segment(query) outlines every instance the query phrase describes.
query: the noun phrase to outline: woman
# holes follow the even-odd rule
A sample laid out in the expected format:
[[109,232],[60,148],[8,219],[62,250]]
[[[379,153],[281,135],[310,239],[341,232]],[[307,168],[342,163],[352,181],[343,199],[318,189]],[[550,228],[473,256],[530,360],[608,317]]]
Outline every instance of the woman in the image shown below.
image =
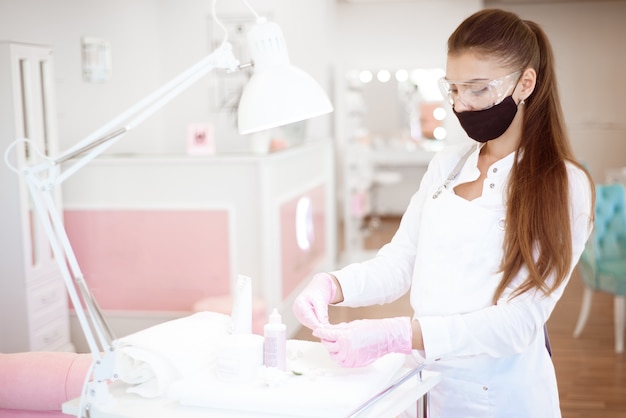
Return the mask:
[[[317,274],[293,303],[295,316],[320,339],[336,362],[347,367],[361,367],[390,352],[410,353],[416,349],[431,370],[441,372],[444,380],[431,391],[430,408],[432,417],[560,417],[560,409],[555,372],[545,343],[544,326],[565,288],[592,228],[594,195],[592,182],[585,170],[575,161],[564,127],[557,89],[551,48],[540,26],[503,10],[482,10],[467,18],[449,38],[446,76],[440,84],[463,128],[476,143],[450,146],[434,156],[390,243],[381,248],[375,258],[334,272]],[[328,324],[328,305],[361,306],[391,302],[409,290],[414,316],[356,321],[334,325]]]

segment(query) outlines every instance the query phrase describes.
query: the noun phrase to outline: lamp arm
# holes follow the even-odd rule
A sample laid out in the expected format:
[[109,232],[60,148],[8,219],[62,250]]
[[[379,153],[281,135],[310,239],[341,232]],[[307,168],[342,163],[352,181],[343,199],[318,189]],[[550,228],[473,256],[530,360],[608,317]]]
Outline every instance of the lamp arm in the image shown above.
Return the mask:
[[[56,187],[111,146],[173,99],[212,70],[218,68],[233,72],[239,68],[239,62],[232,53],[232,46],[227,42],[223,42],[216,50],[196,64],[91,134],[63,153],[54,158],[46,157],[31,143],[43,161],[20,169],[9,162],[8,157],[9,151],[20,142],[32,142],[27,139],[16,140],[5,153],[5,160],[10,169],[22,176],[27,186],[36,213],[48,238],[71,302],[93,358],[93,380],[87,384],[87,396],[96,403],[102,403],[111,399],[106,382],[118,379],[115,362],[117,340],[94,298],[85,280],[63,224],[62,215],[56,205],[53,192]],[[62,164],[77,159],[62,171]]]
[[41,180],[36,171],[27,168],[22,171],[37,217],[40,221],[48,238],[55,259],[57,263],[69,297],[93,358],[93,379],[87,386],[87,393],[90,398],[102,402],[109,400],[110,396],[106,382],[118,379],[115,370],[115,356],[116,340],[112,331],[103,316],[85,281],[69,241],[53,196],[53,188],[42,186]]

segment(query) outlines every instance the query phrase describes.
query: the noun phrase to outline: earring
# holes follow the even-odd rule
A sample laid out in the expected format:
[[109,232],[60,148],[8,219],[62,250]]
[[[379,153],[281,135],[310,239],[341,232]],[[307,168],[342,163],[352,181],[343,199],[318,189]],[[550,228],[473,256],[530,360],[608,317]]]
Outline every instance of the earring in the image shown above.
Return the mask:
[[522,98],[519,104],[520,105],[524,105],[525,104],[525,100],[526,99]]

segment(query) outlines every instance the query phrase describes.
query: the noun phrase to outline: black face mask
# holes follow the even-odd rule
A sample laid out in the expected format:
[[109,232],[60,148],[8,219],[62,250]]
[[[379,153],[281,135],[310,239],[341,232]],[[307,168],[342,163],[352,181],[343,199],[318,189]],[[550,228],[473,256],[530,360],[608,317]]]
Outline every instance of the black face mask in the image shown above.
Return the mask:
[[454,114],[456,115],[461,125],[471,139],[483,143],[501,136],[510,126],[517,112],[517,105],[512,96],[508,96],[500,103],[490,108],[477,111],[466,111],[458,113],[453,109]]

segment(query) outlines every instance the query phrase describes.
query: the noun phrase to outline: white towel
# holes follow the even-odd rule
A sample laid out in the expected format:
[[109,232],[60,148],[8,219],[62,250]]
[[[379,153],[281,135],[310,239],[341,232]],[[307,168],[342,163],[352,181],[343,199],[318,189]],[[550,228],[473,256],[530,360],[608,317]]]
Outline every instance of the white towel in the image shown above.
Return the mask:
[[217,343],[228,334],[231,323],[229,315],[211,312],[198,312],[190,316],[170,321],[154,326],[120,339],[117,349],[116,370],[121,380],[129,385],[127,391],[145,397],[156,397],[164,395],[171,384],[178,380],[194,375],[198,370],[213,366],[216,360]]

